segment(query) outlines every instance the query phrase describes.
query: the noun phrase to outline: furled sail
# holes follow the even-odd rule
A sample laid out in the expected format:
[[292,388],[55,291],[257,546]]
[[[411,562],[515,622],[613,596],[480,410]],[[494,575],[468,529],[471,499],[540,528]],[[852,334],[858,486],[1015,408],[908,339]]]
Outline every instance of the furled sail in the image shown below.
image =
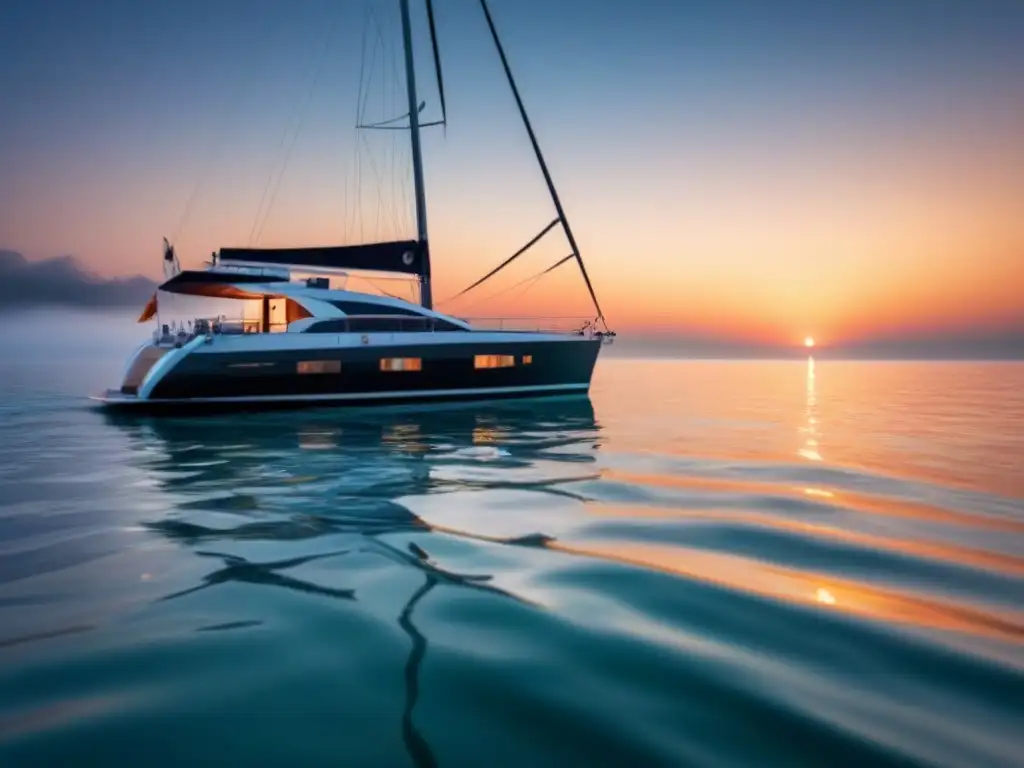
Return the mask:
[[424,273],[425,260],[423,244],[414,240],[340,246],[285,248],[220,248],[219,263],[238,262],[295,267],[366,270],[420,275]]

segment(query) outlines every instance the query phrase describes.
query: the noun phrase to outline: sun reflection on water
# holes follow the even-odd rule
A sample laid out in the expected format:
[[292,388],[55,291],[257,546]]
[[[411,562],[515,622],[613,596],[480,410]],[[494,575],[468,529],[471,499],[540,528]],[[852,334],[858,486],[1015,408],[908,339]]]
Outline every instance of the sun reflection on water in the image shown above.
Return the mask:
[[834,498],[835,494],[831,491],[819,488],[811,487],[807,487],[803,489],[804,494],[808,496],[826,498]]
[[806,393],[805,424],[799,429],[804,435],[804,445],[798,452],[799,456],[812,461],[822,461],[822,456],[818,450],[820,430],[817,408],[815,364],[814,358],[809,356],[808,361],[806,379]]

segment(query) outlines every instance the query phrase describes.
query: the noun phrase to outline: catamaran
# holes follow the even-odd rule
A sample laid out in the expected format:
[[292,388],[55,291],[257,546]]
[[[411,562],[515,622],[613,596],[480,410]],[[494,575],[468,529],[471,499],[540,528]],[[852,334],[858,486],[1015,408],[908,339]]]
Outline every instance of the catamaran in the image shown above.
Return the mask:
[[[409,0],[399,0],[409,113],[387,123],[402,121],[409,134],[415,197],[416,239],[351,245],[283,248],[224,247],[214,254],[205,270],[182,270],[173,245],[165,239],[163,257],[165,278],[139,318],[140,323],[156,319],[157,328],[128,360],[120,387],[93,397],[108,408],[161,410],[192,406],[355,405],[586,394],[601,347],[615,336],[608,326],[524,106],[486,0],[479,2],[557,216],[523,247],[466,289],[471,290],[501,271],[552,230],[560,226],[572,251],[545,271],[576,261],[594,306],[595,316],[568,330],[543,327],[484,327],[433,309],[431,259],[420,134],[423,127],[416,85]],[[180,325],[160,324],[161,297],[170,294],[236,300],[246,307],[242,320],[229,320],[223,315],[196,318]],[[419,302],[332,286],[332,278],[345,280],[351,272],[389,273],[416,279]],[[447,120],[432,1],[426,2],[443,122]]]

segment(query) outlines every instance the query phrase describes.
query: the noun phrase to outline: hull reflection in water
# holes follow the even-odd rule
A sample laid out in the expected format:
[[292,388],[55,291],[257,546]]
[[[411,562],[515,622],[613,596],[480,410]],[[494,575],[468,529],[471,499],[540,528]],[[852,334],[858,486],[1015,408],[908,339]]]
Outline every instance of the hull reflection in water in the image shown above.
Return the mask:
[[[134,447],[145,455],[148,470],[166,474],[160,485],[165,492],[194,494],[199,489],[237,488],[272,476],[285,485],[314,484],[325,477],[341,492],[304,497],[293,515],[226,526],[194,522],[197,512],[216,509],[261,518],[258,499],[239,492],[180,505],[190,513],[143,522],[145,528],[193,550],[197,557],[220,561],[219,567],[203,576],[202,583],[161,596],[159,602],[176,600],[230,582],[280,589],[346,601],[359,601],[357,589],[327,587],[285,574],[290,569],[359,552],[383,555],[392,562],[423,574],[422,585],[410,592],[397,617],[397,625],[408,638],[409,650],[404,670],[404,704],[401,719],[403,744],[416,766],[438,765],[433,749],[415,724],[414,711],[420,695],[420,675],[430,640],[415,623],[415,611],[437,587],[443,585],[488,593],[521,603],[529,601],[492,584],[489,574],[461,573],[437,565],[422,544],[411,541],[402,546],[387,542],[385,535],[432,531],[431,525],[392,500],[398,488],[404,496],[448,489],[452,481],[432,475],[429,453],[490,457],[502,471],[532,466],[537,460],[557,456],[561,462],[580,466],[579,471],[535,483],[537,488],[595,477],[590,458],[581,458],[576,449],[596,448],[598,428],[590,398],[575,396],[527,403],[349,413],[334,411],[255,415],[240,423],[236,418],[200,419],[130,418],[111,413],[105,418],[128,435]],[[230,542],[291,542],[339,535],[360,539],[351,547],[312,555],[258,562],[208,548]],[[459,534],[468,538],[515,546],[543,546],[548,538],[542,535],[499,538]],[[246,629],[261,622],[238,621],[203,627],[203,632]],[[516,442],[515,456],[491,444]]]

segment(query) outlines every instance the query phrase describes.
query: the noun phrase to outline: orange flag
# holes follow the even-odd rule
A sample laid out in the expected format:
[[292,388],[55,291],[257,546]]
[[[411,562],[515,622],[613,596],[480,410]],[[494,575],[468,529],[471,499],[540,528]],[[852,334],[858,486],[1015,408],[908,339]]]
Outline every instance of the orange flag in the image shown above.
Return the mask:
[[146,305],[137,322],[143,323],[151,319],[156,315],[157,309],[157,294],[156,291]]

